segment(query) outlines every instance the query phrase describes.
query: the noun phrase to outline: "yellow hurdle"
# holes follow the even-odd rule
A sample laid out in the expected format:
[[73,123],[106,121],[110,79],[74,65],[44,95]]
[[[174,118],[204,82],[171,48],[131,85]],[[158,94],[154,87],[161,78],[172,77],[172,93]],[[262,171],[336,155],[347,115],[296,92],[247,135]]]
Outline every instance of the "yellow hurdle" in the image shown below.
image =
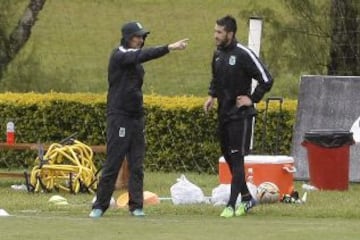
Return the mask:
[[34,166],[31,172],[29,181],[32,186],[34,191],[37,192],[43,191],[50,192],[54,190],[61,190],[76,193],[84,190],[93,193],[96,191],[97,183],[98,182],[97,169],[93,161],[93,152],[91,148],[78,140],[73,140],[72,145],[63,145],[56,143],[50,145],[45,155],[44,155],[41,160],[39,155],[35,161],[38,165]]

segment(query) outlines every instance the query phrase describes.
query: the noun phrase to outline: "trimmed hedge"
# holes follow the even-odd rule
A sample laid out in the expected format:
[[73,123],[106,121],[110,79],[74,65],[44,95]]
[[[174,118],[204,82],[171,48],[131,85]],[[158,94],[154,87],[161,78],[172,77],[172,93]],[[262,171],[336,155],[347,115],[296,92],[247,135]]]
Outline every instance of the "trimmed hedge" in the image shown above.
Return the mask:
[[[152,95],[148,95],[144,97],[146,117],[146,136],[147,146],[145,168],[152,171],[193,171],[213,173],[217,172],[218,159],[220,154],[216,131],[217,122],[216,111],[205,114],[203,110],[203,104],[206,98],[184,96],[180,97],[168,97]],[[52,92],[47,94],[26,93],[22,94],[8,93],[0,94],[0,117],[1,121],[0,128],[0,142],[6,141],[6,123],[11,120],[16,124],[16,143],[49,143],[58,142],[77,131],[77,139],[89,145],[105,144],[105,122],[106,94],[65,94]],[[285,100],[281,115],[277,104],[270,102],[267,118],[266,131],[266,136],[264,136],[264,113],[265,105],[262,101],[257,107],[259,113],[256,119],[253,149],[253,154],[290,154],[290,149],[297,101],[292,100]],[[15,151],[9,150],[0,152],[0,168],[32,168],[37,153],[33,151]],[[96,154],[96,163],[99,167],[105,158],[105,154]]]

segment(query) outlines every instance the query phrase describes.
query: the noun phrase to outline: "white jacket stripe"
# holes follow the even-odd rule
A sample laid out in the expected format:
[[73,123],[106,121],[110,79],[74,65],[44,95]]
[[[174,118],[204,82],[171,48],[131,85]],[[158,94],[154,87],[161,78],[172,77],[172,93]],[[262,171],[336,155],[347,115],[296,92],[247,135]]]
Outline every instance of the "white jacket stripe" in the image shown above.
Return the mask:
[[140,49],[135,49],[129,48],[127,49],[122,46],[118,46],[120,47],[118,49],[123,52],[134,52],[139,50]]
[[257,57],[256,57],[254,53],[244,46],[239,43],[238,42],[237,47],[238,47],[242,49],[247,52],[253,61],[256,65],[259,70],[260,70],[262,77],[264,81],[264,82],[268,82],[270,81],[267,75],[266,74],[264,69],[262,65],[259,61]]

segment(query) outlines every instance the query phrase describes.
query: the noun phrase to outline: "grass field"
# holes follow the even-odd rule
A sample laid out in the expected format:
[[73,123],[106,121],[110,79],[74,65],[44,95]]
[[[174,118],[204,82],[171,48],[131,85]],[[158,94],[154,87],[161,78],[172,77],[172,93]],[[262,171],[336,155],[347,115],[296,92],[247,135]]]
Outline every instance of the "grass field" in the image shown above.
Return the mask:
[[[140,219],[130,217],[126,209],[110,209],[103,218],[96,220],[89,219],[88,215],[93,196],[88,194],[73,195],[65,193],[59,193],[68,199],[69,205],[63,206],[56,206],[48,203],[48,199],[55,194],[35,194],[13,190],[9,187],[13,184],[21,184],[23,180],[1,179],[0,184],[0,208],[4,209],[13,216],[7,217],[0,217],[0,232],[2,240],[25,239],[117,239],[121,238],[137,240],[150,239],[250,239],[254,240],[261,239],[273,240],[281,238],[286,239],[335,239],[357,239],[360,234],[359,226],[360,222],[360,184],[350,184],[348,191],[341,192],[335,191],[325,191],[309,192],[308,201],[304,204],[287,204],[281,203],[256,206],[246,217],[227,219],[222,219],[218,216],[223,207],[216,207],[209,204],[187,205],[173,205],[170,200],[163,200],[159,205],[145,206],[147,217]],[[176,173],[145,173],[145,190],[155,192],[161,197],[170,197],[169,189],[180,175]],[[201,188],[206,196],[211,196],[211,190],[218,185],[217,175],[186,173],[187,178]],[[302,195],[301,182],[295,182],[295,188]],[[114,195],[115,199],[121,192],[117,192]]]
[[[216,19],[227,14],[233,14],[238,20],[238,39],[247,45],[248,35],[248,18],[240,17],[240,11],[248,9],[256,2],[264,7],[271,7],[278,10],[279,14],[283,14],[284,9],[280,1],[274,0],[262,1],[256,0],[184,0],[180,1],[170,0],[109,0],[105,1],[95,0],[88,1],[78,0],[48,0],[40,14],[28,43],[10,66],[7,74],[0,84],[1,91],[12,89],[32,90],[43,92],[51,90],[73,92],[105,92],[107,88],[107,70],[108,58],[111,50],[118,45],[120,36],[120,27],[125,21],[138,20],[152,32],[147,39],[147,46],[166,44],[184,38],[190,38],[188,51],[173,53],[161,59],[144,64],[147,72],[143,89],[145,93],[156,93],[162,95],[192,95],[203,96],[207,95],[207,90],[210,79],[210,61],[214,49],[213,30]],[[297,88],[298,75],[291,79],[288,72],[286,77],[277,76],[277,82],[271,94],[285,95],[288,90],[290,82],[294,82]],[[267,38],[266,32],[271,31],[264,22],[263,50],[271,50],[273,42]],[[29,1],[23,0],[18,0],[16,13],[13,18],[13,25],[17,23],[18,16]],[[286,88],[279,90],[282,81],[286,83]]]

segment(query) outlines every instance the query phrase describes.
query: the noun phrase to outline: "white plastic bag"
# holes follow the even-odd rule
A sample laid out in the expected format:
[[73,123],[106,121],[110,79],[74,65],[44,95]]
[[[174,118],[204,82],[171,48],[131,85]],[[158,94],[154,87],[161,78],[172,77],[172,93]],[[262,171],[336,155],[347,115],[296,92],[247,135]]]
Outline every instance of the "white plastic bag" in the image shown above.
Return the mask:
[[177,183],[171,186],[170,190],[171,194],[172,203],[176,205],[181,204],[188,204],[201,203],[205,201],[205,198],[202,190],[197,186],[189,181],[185,176],[186,175],[181,175],[181,177],[177,179]]
[[[220,184],[212,190],[211,203],[215,206],[226,205],[228,202],[230,197],[231,185],[232,184]],[[236,204],[239,204],[241,201],[241,194],[239,193]]]
[[226,205],[229,199],[230,195],[230,184],[220,184],[219,186],[215,187],[212,191],[211,202],[214,206],[225,205]]
[[248,182],[247,181],[247,186],[250,193],[252,197],[255,201],[258,201],[257,196],[257,187],[254,183]]

